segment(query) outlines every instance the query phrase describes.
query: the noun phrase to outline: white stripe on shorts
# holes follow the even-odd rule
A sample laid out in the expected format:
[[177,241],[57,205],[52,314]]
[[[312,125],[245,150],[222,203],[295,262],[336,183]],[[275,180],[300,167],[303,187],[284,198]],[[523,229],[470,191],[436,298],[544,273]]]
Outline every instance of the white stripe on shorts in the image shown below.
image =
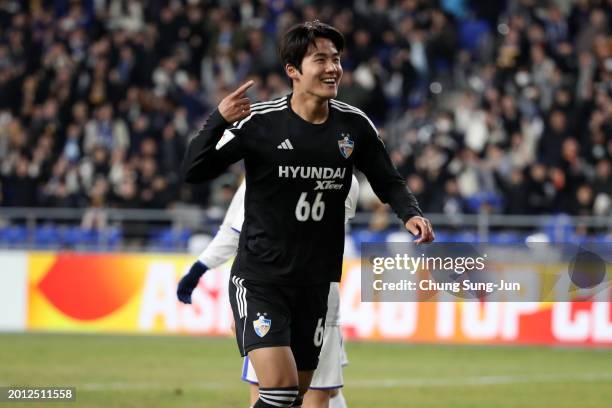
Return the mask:
[[245,279],[240,279],[235,276],[232,276],[232,281],[237,288],[236,295],[236,299],[238,307],[239,317],[241,318],[246,317],[247,313],[246,296],[246,288],[242,284]]

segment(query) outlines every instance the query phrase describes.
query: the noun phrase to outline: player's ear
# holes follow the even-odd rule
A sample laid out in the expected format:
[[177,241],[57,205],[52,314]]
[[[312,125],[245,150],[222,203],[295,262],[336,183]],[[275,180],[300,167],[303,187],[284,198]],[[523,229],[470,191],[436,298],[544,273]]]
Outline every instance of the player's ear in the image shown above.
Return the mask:
[[298,68],[291,64],[286,64],[285,66],[285,70],[287,75],[290,79],[294,80],[298,79],[301,73]]

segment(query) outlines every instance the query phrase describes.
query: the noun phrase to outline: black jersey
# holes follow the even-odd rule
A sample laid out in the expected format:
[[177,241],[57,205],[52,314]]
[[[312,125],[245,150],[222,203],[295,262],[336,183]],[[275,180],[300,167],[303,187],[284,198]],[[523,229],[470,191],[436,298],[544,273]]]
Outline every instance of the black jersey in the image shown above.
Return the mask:
[[403,221],[421,213],[416,200],[394,167],[374,126],[363,112],[347,104],[334,100],[329,100],[329,116],[323,124],[315,124],[305,121],[292,110],[289,102],[290,95],[270,102],[252,104],[249,117],[232,124],[226,123],[218,111],[213,112],[196,137],[190,142],[183,167],[186,182],[195,183],[216,177],[232,163],[243,158],[246,172],[245,218],[239,242],[238,253],[231,272],[241,278],[287,285],[307,285],[340,280],[344,243],[344,202],[350,188],[353,165],[364,173],[381,201],[389,203]]

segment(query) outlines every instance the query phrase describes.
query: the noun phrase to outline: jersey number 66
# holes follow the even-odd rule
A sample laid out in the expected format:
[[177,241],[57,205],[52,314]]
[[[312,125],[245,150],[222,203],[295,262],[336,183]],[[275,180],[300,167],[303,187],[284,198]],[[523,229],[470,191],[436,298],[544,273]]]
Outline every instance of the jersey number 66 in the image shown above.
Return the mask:
[[314,221],[321,221],[323,217],[325,209],[325,204],[322,200],[322,193],[318,192],[312,205],[306,200],[307,196],[307,192],[303,192],[300,197],[297,203],[295,211],[296,218],[298,221],[305,222],[310,218]]

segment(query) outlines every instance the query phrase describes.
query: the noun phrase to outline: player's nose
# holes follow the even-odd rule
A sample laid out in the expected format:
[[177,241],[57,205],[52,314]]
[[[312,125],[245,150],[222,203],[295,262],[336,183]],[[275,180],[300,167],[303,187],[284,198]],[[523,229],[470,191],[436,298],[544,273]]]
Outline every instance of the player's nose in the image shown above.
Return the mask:
[[332,62],[328,62],[325,67],[325,72],[329,74],[337,74],[339,73],[339,69],[338,65]]

